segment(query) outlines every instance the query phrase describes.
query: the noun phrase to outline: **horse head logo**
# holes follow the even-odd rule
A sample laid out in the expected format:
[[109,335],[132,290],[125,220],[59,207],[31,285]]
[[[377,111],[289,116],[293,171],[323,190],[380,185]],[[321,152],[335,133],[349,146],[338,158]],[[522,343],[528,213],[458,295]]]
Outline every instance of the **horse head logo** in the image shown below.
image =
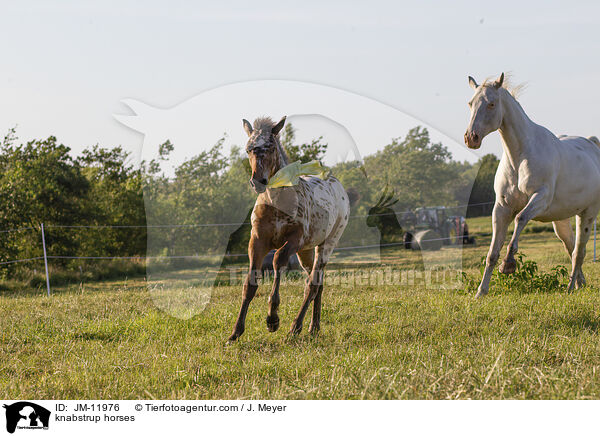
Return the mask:
[[6,428],[9,433],[14,433],[17,427],[21,428],[32,428],[30,429],[41,428],[46,429],[49,427],[50,411],[43,407],[31,402],[21,401],[23,402],[17,402],[10,405],[2,405],[6,410]]

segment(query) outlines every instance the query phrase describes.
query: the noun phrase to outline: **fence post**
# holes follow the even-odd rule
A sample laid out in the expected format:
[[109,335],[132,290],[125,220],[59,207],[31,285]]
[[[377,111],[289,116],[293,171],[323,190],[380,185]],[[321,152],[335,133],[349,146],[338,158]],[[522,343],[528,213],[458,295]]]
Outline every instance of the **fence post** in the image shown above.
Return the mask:
[[596,260],[596,217],[594,220],[594,235],[593,252],[593,262],[597,261]]
[[44,228],[44,224],[42,222],[41,224],[41,230],[43,247],[43,251],[45,267],[46,280],[47,288],[47,294],[49,297],[51,293],[50,288],[49,276],[48,267],[47,256],[45,238]]

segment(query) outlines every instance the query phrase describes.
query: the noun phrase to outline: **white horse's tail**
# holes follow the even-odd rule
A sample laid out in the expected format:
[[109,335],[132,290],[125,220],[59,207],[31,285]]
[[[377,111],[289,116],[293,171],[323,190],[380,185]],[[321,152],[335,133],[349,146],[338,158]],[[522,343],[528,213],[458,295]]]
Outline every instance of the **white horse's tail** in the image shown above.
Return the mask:
[[591,137],[586,138],[600,147],[600,140],[595,136],[589,136]]

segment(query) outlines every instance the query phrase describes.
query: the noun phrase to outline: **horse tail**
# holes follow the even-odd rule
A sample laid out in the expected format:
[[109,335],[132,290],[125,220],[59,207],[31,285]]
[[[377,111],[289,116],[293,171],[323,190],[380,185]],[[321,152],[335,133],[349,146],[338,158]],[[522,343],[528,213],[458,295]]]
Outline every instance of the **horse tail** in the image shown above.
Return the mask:
[[600,140],[595,136],[591,136],[587,138],[590,141],[594,143],[600,147]]
[[346,192],[348,196],[350,207],[354,206],[358,201],[360,198],[360,193],[354,188],[352,187],[348,189],[347,188]]

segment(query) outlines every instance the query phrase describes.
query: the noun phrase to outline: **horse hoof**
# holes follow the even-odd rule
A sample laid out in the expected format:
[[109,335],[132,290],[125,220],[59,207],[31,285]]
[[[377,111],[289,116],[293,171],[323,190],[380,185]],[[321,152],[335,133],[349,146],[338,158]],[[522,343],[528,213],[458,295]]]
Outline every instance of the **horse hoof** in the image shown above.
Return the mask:
[[316,325],[311,325],[309,329],[309,333],[314,336],[318,335],[320,331],[320,326]]
[[576,290],[582,288],[586,286],[586,281],[582,273],[578,276],[578,277],[575,283]]
[[513,258],[513,260],[504,260],[499,268],[499,272],[508,275],[514,273],[516,269],[516,262]]
[[243,330],[241,331],[234,331],[228,339],[226,344],[230,344],[234,342],[243,334]]
[[279,318],[280,317],[276,316],[271,317],[267,316],[266,322],[267,324],[267,328],[269,332],[275,332],[278,330],[279,326]]
[[488,294],[488,291],[486,289],[485,291],[480,289],[475,296],[476,299],[480,299],[484,297]]
[[300,334],[302,330],[302,326],[301,325],[299,326],[293,324],[290,330],[289,334],[294,336]]

